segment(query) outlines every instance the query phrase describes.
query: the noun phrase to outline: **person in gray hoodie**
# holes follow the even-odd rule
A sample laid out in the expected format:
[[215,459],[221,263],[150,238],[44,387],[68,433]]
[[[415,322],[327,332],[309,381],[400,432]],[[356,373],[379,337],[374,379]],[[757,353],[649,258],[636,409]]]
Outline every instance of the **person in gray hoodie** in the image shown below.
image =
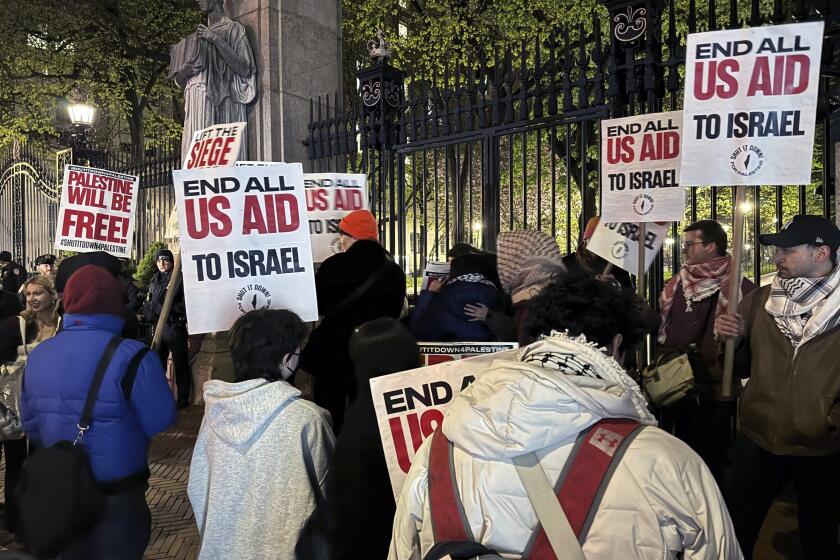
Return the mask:
[[296,370],[302,343],[307,333],[306,326],[296,314],[285,310],[258,310],[247,313],[238,319],[230,332],[230,345],[235,371],[235,384],[213,379],[204,385],[205,414],[192,457],[188,493],[202,540],[199,559],[293,559],[299,534],[312,513],[324,488],[334,441],[328,412],[301,397],[301,393],[286,381]]

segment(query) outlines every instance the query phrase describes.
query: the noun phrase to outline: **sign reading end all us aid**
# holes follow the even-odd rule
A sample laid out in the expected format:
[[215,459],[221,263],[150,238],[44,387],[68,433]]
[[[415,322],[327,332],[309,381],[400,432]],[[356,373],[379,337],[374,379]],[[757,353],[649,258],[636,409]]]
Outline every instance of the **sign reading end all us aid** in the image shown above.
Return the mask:
[[811,179],[816,111],[824,22],[810,22],[693,34],[687,38],[684,113],[685,130],[682,148],[681,182],[685,185],[777,185],[810,183]]
[[680,186],[680,155],[682,120],[682,112],[674,111],[601,121],[602,157],[602,220],[606,222],[654,222],[683,220],[685,213],[685,189]]

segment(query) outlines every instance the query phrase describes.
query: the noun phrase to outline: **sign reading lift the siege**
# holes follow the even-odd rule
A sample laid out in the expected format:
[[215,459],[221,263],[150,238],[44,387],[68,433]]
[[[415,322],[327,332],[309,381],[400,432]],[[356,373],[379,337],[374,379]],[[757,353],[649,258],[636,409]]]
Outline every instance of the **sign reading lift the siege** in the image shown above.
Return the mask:
[[118,257],[129,257],[132,249],[138,177],[93,168],[65,165],[60,205],[55,235],[55,249],[80,252],[104,251]]
[[306,321],[318,320],[302,165],[297,163],[255,167],[224,167],[173,171],[178,213],[186,307],[190,334],[227,331],[238,317],[249,311],[259,309],[290,309]]
[[[394,495],[398,496],[417,451],[425,439],[429,437],[443,421],[444,413],[454,396],[467,387],[497,359],[513,359],[519,350],[509,350],[502,352],[482,354],[472,358],[441,362],[434,365],[374,378],[369,382],[377,418],[378,426]],[[478,346],[485,343],[473,343]]]
[[680,221],[684,219],[685,209],[685,189],[680,186],[680,138],[683,112],[675,111],[601,121],[602,155],[602,208],[601,219],[606,222],[645,222]]
[[824,22],[814,22],[692,34],[688,36],[687,44],[681,179],[682,185],[777,185],[810,183],[820,62]]
[[217,124],[195,132],[188,151],[184,156],[183,169],[191,169],[233,166],[238,159],[246,122],[235,123]]

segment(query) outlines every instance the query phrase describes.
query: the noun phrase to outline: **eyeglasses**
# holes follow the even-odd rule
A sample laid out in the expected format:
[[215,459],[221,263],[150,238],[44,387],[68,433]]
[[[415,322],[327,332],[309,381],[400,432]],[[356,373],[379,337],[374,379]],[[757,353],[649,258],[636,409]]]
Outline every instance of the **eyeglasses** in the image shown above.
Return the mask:
[[701,241],[690,242],[687,241],[683,242],[682,247],[686,250],[688,250],[692,245],[701,244],[706,244],[709,242]]

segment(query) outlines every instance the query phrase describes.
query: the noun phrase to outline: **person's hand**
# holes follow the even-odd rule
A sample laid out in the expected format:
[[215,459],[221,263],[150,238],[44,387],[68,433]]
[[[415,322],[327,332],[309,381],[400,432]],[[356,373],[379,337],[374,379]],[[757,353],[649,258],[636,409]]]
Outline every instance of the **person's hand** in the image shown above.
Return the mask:
[[737,338],[742,336],[744,331],[744,321],[742,315],[736,313],[734,315],[725,313],[716,318],[714,331],[717,336],[725,338]]
[[469,321],[484,321],[489,314],[489,309],[486,305],[479,303],[474,304],[469,304],[465,305],[464,310],[465,315],[467,316]]
[[197,37],[204,40],[216,45],[219,41],[223,41],[220,35],[206,26],[207,25],[199,24],[197,32]]
[[430,278],[427,288],[428,292],[438,293],[446,282],[448,278],[444,277],[438,278]]

